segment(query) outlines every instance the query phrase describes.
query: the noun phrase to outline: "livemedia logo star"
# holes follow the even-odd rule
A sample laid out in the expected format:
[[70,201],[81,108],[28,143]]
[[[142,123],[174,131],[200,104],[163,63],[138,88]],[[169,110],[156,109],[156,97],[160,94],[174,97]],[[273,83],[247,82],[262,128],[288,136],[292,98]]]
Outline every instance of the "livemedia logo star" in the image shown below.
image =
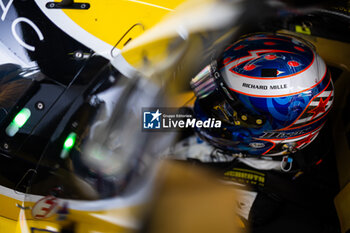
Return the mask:
[[143,128],[146,129],[160,129],[161,127],[161,117],[162,113],[159,112],[159,109],[156,109],[158,110],[154,112],[150,111],[145,111],[143,114]]

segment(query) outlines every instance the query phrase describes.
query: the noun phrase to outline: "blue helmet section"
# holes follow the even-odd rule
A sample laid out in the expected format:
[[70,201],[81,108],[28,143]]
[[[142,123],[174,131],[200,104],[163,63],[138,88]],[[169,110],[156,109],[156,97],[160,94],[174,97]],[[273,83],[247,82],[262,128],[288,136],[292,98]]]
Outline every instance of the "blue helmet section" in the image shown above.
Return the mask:
[[[265,119],[264,124],[259,127],[251,127],[243,122],[231,123],[223,121],[222,129],[198,129],[199,135],[214,146],[233,153],[240,153],[256,155],[280,155],[290,153],[290,147],[300,149],[307,145],[314,139],[325,122],[333,100],[333,86],[330,75],[326,72],[313,87],[300,93],[279,97],[256,97],[232,91],[231,92],[239,101],[244,108],[239,110],[232,106],[225,108],[233,116],[237,112],[249,113],[254,115],[261,116]],[[231,71],[247,77],[270,78],[262,76],[263,69],[278,69],[276,78],[293,75],[307,69],[312,64],[316,54],[309,46],[292,37],[279,35],[256,35],[238,41],[226,49],[220,61],[222,66],[231,62],[235,62],[239,65],[233,67]],[[217,109],[216,102],[210,103],[205,99],[197,99],[194,106],[194,110],[197,118],[203,120],[214,117],[208,106],[212,105],[211,109]],[[240,62],[240,58],[252,55],[252,51],[264,51],[263,55],[254,57],[249,61]],[[314,79],[319,75],[316,71],[313,77],[301,77],[307,79]],[[230,105],[226,101],[223,105]],[[272,51],[267,54],[266,50]]]
[[312,99],[326,88],[330,81],[330,77],[325,77],[319,85],[308,91],[304,92],[294,95],[282,97],[269,97],[265,98],[248,96],[243,94],[235,93],[235,94],[244,105],[251,111],[257,114],[269,116],[271,124],[271,129],[278,129],[286,127],[290,125],[295,121],[297,117],[301,115]]
[[277,77],[282,77],[295,74],[304,70],[310,65],[311,65],[314,59],[314,54],[310,48],[296,39],[277,35],[256,35],[239,41],[234,44],[227,49],[225,51],[223,55],[223,63],[227,64],[233,61],[252,55],[252,51],[259,52],[259,51],[265,53],[261,56],[257,57],[252,57],[252,59],[241,63],[232,69],[233,72],[250,77],[262,77],[261,75],[263,71],[262,69],[278,69]]

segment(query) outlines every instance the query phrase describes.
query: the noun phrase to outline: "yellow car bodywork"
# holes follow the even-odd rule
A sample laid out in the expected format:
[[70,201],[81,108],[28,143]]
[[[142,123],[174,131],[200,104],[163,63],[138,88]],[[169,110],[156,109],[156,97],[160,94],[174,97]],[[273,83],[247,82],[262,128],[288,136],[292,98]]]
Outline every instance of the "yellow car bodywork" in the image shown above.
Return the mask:
[[[186,0],[172,0],[168,1],[154,0],[144,0],[140,1],[136,0],[85,0],[80,2],[89,3],[91,7],[87,10],[76,10],[68,9],[60,10],[75,24],[96,38],[118,49],[122,49],[129,41],[141,35],[144,31],[153,26],[162,20],[164,16],[171,12],[175,11],[175,8]],[[33,219],[31,210],[36,202],[19,200],[8,194],[12,193],[17,195],[17,192],[0,185],[0,233],[23,232],[33,233],[52,232],[61,232],[61,228],[74,224],[74,232],[80,233],[87,232],[128,232],[134,230],[130,225],[135,224],[122,224],[126,221],[131,222],[137,218],[140,207],[141,208],[139,204],[120,208],[101,210],[86,211],[70,209],[66,220],[57,221],[58,214],[42,220]],[[25,200],[25,194],[21,193],[22,196]]]

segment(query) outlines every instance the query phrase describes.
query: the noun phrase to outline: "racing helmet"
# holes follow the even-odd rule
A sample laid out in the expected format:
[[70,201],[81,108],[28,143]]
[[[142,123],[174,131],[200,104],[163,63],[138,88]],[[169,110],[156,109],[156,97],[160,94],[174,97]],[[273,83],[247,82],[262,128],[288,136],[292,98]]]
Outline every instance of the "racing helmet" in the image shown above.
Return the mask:
[[275,156],[291,154],[307,146],[316,138],[326,121],[326,117],[332,105],[334,92],[330,74],[325,63],[315,50],[311,44],[296,37],[282,34],[264,34],[260,33],[244,37],[227,47],[220,58],[214,61],[191,80],[191,86],[197,98],[194,105],[194,111],[196,119],[204,121],[213,118],[221,120],[222,124],[220,128],[197,128],[198,133],[201,138],[218,148],[231,153],[244,155]]

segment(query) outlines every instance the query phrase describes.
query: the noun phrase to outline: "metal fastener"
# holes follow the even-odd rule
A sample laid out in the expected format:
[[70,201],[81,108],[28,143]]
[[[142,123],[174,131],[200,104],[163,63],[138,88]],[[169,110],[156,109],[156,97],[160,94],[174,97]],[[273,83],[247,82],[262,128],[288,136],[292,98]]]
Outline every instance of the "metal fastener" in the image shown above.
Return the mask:
[[39,110],[45,109],[44,108],[44,103],[40,101],[36,103],[35,107]]

